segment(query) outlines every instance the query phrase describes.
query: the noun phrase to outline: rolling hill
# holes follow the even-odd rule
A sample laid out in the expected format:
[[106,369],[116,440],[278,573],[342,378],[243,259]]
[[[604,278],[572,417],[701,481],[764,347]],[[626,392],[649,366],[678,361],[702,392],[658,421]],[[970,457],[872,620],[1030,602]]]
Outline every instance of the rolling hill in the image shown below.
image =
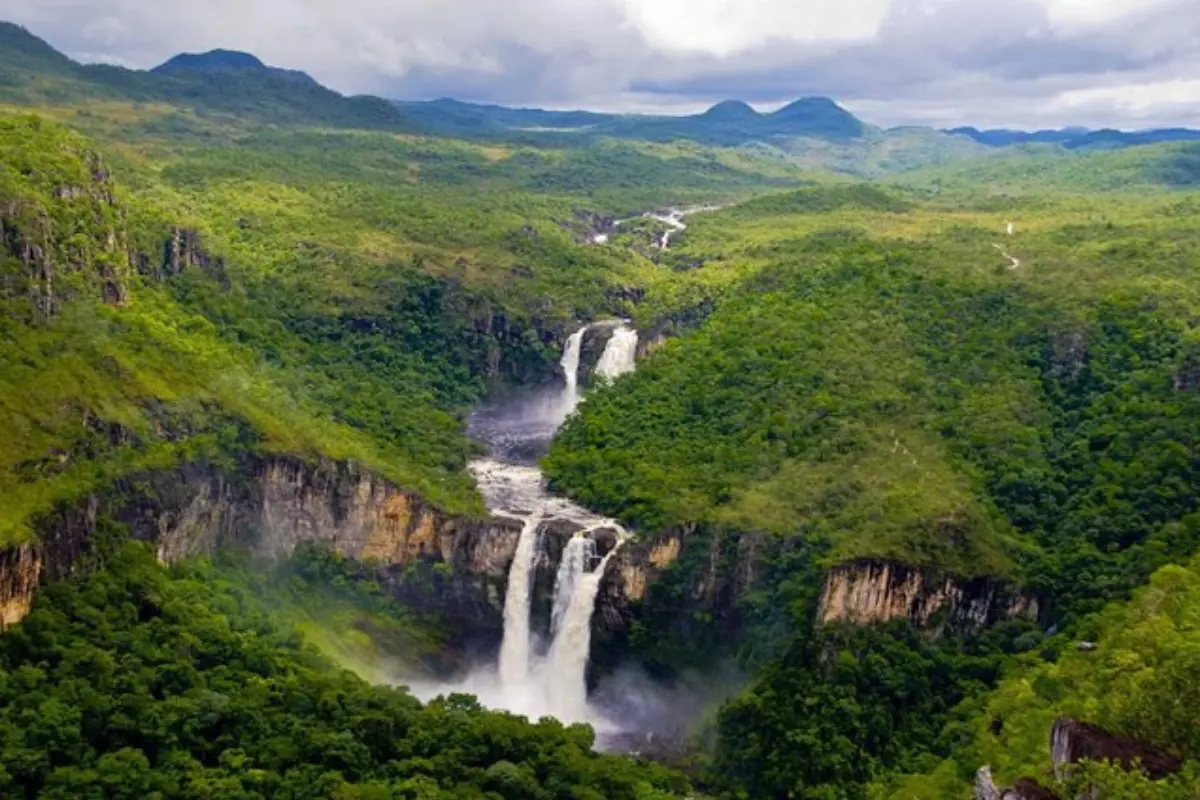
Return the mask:
[[20,105],[78,105],[96,101],[125,101],[172,104],[201,113],[229,114],[260,123],[325,125],[406,132],[414,130],[415,124],[388,102],[374,97],[346,97],[317,83],[304,73],[268,67],[251,55],[226,51],[178,56],[150,72],[105,65],[77,64],[22,27],[0,21],[0,101]]

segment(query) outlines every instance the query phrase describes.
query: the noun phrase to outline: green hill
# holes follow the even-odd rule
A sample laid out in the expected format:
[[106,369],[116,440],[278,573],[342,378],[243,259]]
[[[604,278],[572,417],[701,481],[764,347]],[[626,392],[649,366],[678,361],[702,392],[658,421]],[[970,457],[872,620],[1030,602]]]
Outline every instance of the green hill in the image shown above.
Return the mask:
[[389,103],[377,98],[347,98],[322,86],[302,73],[265,67],[252,56],[230,57],[219,52],[202,57],[182,56],[149,73],[104,65],[81,65],[71,61],[25,29],[8,23],[0,23],[0,100],[23,105],[86,104],[91,101],[116,100],[177,105],[201,113],[231,114],[259,122],[275,124],[302,124],[403,131],[411,131],[416,126]]
[[305,84],[316,84],[315,80],[304,72],[269,67],[252,54],[218,49],[200,54],[182,54],[175,56],[152,70],[155,73],[165,75],[185,75],[193,72],[210,73],[240,72],[264,73],[292,79]]

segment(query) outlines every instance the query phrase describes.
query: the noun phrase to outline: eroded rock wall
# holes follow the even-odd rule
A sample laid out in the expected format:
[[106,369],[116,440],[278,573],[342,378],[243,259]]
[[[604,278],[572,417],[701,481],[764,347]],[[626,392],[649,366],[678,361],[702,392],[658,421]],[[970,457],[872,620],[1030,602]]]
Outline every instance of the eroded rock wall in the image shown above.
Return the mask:
[[304,544],[325,544],[346,557],[374,563],[398,594],[408,567],[416,564],[447,565],[454,577],[465,612],[450,612],[467,625],[473,620],[486,627],[498,619],[503,607],[503,589],[521,529],[520,521],[497,518],[476,519],[449,515],[376,475],[334,462],[310,463],[280,456],[245,465],[243,474],[231,474],[207,465],[190,465],[121,482],[105,493],[92,495],[39,521],[37,541],[0,549],[0,625],[12,625],[28,614],[40,581],[59,579],[89,568],[103,519],[111,519],[125,526],[134,538],[155,543],[160,561],[170,563],[189,556],[211,554],[224,545],[242,547],[271,560],[287,557]]
[[22,620],[29,612],[34,598],[41,568],[41,556],[37,549],[30,545],[21,545],[0,550],[0,631]]
[[1036,619],[1039,611],[1038,599],[1030,595],[1014,593],[998,581],[987,579],[966,580],[882,560],[862,560],[833,567],[825,577],[818,613],[818,624],[845,622],[865,625],[885,622],[895,619],[907,619],[921,629],[976,631],[997,620],[1020,617]]

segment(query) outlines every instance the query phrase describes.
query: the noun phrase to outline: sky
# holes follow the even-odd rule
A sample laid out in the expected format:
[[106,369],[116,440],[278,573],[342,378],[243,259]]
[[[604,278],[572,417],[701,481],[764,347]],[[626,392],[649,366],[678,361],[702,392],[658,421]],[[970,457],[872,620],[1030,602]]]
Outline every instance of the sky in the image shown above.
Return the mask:
[[1200,125],[1200,0],[0,0],[0,18],[20,23],[76,59],[149,68],[177,53],[223,48],[249,51],[275,66],[304,70],[338,91],[408,99],[444,97],[513,105],[661,113],[692,113],[725,98],[744,99],[764,111],[801,96],[828,95],[873,124],[1041,128],[1075,125],[1133,128]]

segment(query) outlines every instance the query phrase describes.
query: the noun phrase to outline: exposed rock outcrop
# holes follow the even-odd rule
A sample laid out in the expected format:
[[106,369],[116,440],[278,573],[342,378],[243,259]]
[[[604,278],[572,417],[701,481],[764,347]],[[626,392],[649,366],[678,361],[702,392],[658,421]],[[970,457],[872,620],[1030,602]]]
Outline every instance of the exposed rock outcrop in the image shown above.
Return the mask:
[[974,800],[1061,800],[1058,795],[1032,779],[1026,778],[1020,779],[1014,783],[1013,787],[1001,790],[996,786],[989,766],[984,766],[977,771],[974,793]]
[[154,277],[161,278],[176,276],[189,269],[197,269],[205,273],[227,287],[229,282],[223,257],[214,256],[204,247],[199,232],[194,229],[176,226],[172,228],[169,236],[164,244],[162,266]]
[[134,477],[40,520],[38,541],[0,550],[0,615],[4,626],[20,620],[29,611],[40,580],[61,578],[88,569],[101,520],[108,517],[124,525],[135,538],[156,543],[160,560],[169,563],[188,556],[213,553],[221,546],[239,546],[270,559],[288,556],[303,544],[324,544],[344,556],[376,564],[385,580],[400,593],[405,571],[415,564],[448,564],[465,609],[441,609],[450,617],[488,627],[499,623],[506,575],[514,557],[521,526],[519,521],[500,518],[477,519],[451,516],[385,480],[347,464],[327,462],[312,464],[279,456],[244,465],[245,474],[230,474],[207,465],[188,465],[175,470]]
[[1088,354],[1087,341],[1083,332],[1079,330],[1069,330],[1052,333],[1050,344],[1050,373],[1052,377],[1059,380],[1072,381],[1078,377],[1086,365]]
[[[32,156],[35,166],[26,165],[22,171],[27,180],[9,187],[11,191],[0,196],[0,254],[12,258],[16,271],[0,270],[0,296],[27,294],[36,313],[44,319],[56,315],[64,302],[77,295],[91,294],[113,305],[127,301],[130,266],[124,211],[117,205],[109,172],[98,155],[65,132],[54,133],[47,130],[46,135],[58,137],[62,158],[43,160],[41,154]],[[10,154],[19,165],[27,154],[18,152]],[[36,121],[31,124],[38,128],[44,124]]]
[[0,631],[18,622],[26,616],[30,610],[37,585],[41,568],[41,559],[37,549],[30,545],[22,545],[0,550]]
[[[1050,734],[1050,748],[1055,778],[1061,781],[1069,778],[1070,766],[1084,761],[1109,762],[1119,766],[1127,771],[1140,770],[1153,780],[1161,780],[1182,770],[1182,761],[1143,742],[1111,733],[1100,727],[1063,716],[1054,722]],[[1061,800],[1057,794],[1030,777],[1018,779],[1011,788],[1000,790],[996,785],[989,766],[983,766],[977,771],[974,792],[974,800]],[[1093,797],[1095,790],[1084,792],[1083,797]]]
[[884,622],[895,619],[907,619],[919,627],[932,630],[977,631],[997,620],[1021,617],[1036,618],[1039,611],[1038,600],[1031,595],[1013,592],[997,581],[990,579],[963,580],[948,576],[936,576],[924,570],[879,560],[861,560],[835,567],[827,573],[818,610],[818,622],[822,624],[841,622],[868,624]]
[[1051,730],[1050,745],[1056,776],[1062,779],[1066,774],[1070,765],[1078,763],[1083,760],[1104,761],[1118,764],[1128,771],[1139,769],[1152,779],[1159,780],[1182,770],[1181,760],[1142,742],[1109,732],[1101,727],[1065,717],[1056,720]]
[[669,567],[677,561],[682,551],[683,539],[691,529],[669,531],[653,540],[632,542],[623,547],[614,557],[601,584],[598,594],[595,624],[603,631],[611,632],[625,630],[632,615],[631,605],[641,601],[646,597],[650,585]]

